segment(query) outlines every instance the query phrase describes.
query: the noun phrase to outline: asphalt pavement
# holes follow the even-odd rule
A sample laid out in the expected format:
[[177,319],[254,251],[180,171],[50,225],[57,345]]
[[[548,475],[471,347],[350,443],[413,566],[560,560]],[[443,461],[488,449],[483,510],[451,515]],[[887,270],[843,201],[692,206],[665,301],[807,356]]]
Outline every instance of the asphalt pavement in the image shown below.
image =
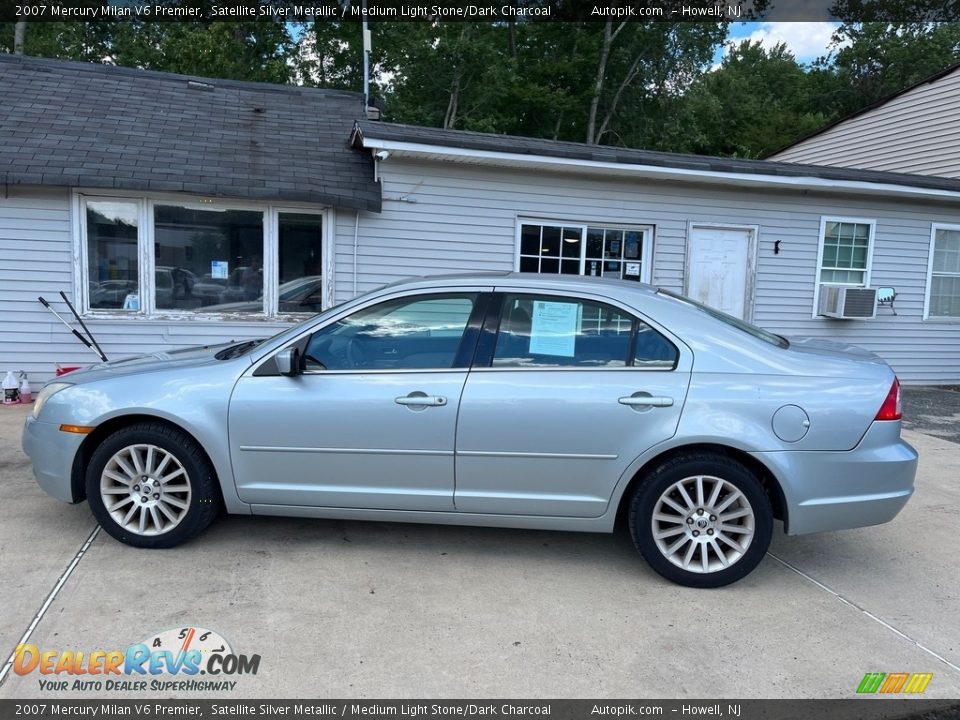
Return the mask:
[[960,444],[960,386],[952,386],[948,388],[930,387],[907,387],[902,388],[901,398],[904,412],[904,427],[948,440]]

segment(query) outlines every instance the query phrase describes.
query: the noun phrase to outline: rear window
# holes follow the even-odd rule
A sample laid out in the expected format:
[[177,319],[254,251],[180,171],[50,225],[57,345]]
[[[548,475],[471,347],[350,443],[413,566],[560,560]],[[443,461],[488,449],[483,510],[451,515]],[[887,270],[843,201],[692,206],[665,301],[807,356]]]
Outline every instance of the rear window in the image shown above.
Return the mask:
[[763,341],[781,348],[789,348],[789,342],[783,337],[770,332],[745,321],[668,290],[659,289],[658,294],[669,297],[677,301],[695,308],[711,317]]

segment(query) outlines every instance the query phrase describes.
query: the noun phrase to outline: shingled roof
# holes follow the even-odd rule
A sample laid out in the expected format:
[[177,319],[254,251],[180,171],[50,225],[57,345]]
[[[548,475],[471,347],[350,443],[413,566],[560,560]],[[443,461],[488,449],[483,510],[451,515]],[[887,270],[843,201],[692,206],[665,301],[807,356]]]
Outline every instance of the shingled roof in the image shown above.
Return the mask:
[[512,154],[517,156],[542,157],[716,173],[793,178],[813,178],[960,192],[960,180],[891,172],[799,164],[786,162],[706,156],[604,146],[457,130],[445,130],[416,126],[362,120],[357,122],[353,137],[354,147],[370,147],[364,143],[374,140],[462,149],[474,151]]
[[0,183],[194,193],[203,195],[263,200],[300,201],[379,211],[381,203],[380,186],[374,180],[372,157],[347,145],[355,121],[364,111],[360,93],[193,77],[110,66],[5,55],[0,58]]

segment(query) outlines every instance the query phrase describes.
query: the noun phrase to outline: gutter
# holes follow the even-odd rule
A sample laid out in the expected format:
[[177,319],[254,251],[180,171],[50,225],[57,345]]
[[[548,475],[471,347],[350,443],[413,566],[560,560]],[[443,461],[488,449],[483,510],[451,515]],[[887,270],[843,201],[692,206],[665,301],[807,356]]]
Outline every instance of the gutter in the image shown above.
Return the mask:
[[715,171],[557,157],[542,155],[490,151],[365,137],[357,127],[352,138],[353,145],[372,151],[389,151],[392,157],[435,160],[448,159],[481,165],[561,171],[588,171],[599,174],[733,186],[846,193],[942,200],[960,200],[960,191],[917,187],[887,183],[822,178],[811,176],[783,176],[754,173]]

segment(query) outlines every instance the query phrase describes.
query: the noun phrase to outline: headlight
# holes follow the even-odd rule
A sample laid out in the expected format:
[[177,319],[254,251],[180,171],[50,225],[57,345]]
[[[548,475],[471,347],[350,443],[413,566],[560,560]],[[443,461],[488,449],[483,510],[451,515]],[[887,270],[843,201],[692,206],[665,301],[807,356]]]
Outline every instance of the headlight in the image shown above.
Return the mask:
[[38,418],[46,401],[55,394],[73,385],[72,383],[60,382],[54,382],[46,385],[40,390],[35,399],[33,410],[33,418]]

